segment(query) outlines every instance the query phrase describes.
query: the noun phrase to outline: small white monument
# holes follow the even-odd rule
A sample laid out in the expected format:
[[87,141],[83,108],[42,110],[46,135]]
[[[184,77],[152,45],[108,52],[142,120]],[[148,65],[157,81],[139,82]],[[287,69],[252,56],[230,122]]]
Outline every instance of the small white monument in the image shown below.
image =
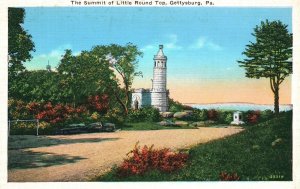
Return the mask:
[[242,112],[238,111],[237,111],[233,113],[233,121],[230,123],[234,125],[240,125],[245,123],[242,121]]

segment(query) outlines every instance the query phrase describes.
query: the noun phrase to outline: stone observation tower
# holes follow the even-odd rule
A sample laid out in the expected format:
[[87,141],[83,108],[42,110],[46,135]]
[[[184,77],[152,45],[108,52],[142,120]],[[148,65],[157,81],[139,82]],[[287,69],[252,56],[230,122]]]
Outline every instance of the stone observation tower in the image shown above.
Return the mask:
[[132,108],[137,109],[141,108],[142,107],[151,105],[152,106],[156,108],[161,112],[166,112],[168,109],[168,98],[169,92],[166,87],[167,81],[167,57],[164,55],[163,50],[163,45],[159,45],[159,49],[156,55],[154,55],[154,67],[153,72],[152,89],[135,89],[132,93]]
[[167,57],[164,55],[163,50],[163,45],[159,45],[159,49],[158,53],[154,56],[154,63],[153,80],[151,93],[152,101],[152,106],[156,107],[157,108],[162,112],[163,112],[167,111],[168,107],[167,91],[166,87],[167,79]]

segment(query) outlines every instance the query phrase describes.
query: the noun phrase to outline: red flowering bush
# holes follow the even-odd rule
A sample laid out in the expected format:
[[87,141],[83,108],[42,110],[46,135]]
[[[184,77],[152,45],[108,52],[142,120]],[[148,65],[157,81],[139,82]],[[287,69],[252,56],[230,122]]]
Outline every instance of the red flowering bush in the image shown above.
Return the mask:
[[[156,169],[163,172],[170,172],[174,171],[183,167],[186,162],[188,158],[188,154],[184,153],[173,153],[170,149],[166,148],[161,149],[157,150],[158,149],[153,149],[153,144],[150,148],[145,145],[141,150],[137,144],[132,151],[127,154],[129,157],[125,159],[121,166],[117,168],[117,176],[124,177],[132,175],[137,175],[145,173],[146,171]],[[130,157],[129,154],[133,154]]]
[[30,113],[34,114],[36,119],[40,119],[48,122],[52,124],[61,123],[67,120],[68,119],[76,119],[80,117],[80,115],[87,111],[85,107],[81,106],[76,108],[74,108],[68,105],[64,105],[60,104],[54,105],[53,106],[51,102],[47,102],[46,104],[42,104],[34,102],[27,104],[27,107]]
[[207,111],[207,118],[210,120],[216,121],[218,118],[218,113],[215,109],[211,109]]
[[225,172],[221,172],[219,176],[220,180],[223,181],[236,181],[240,180],[240,177],[236,174],[238,173],[228,173],[224,171]]
[[247,114],[246,118],[248,123],[252,124],[256,124],[259,120],[260,116],[260,111],[251,111]]
[[94,111],[96,111],[100,113],[106,113],[108,111],[109,105],[109,96],[107,95],[96,95],[92,96],[89,96],[88,99],[89,107]]

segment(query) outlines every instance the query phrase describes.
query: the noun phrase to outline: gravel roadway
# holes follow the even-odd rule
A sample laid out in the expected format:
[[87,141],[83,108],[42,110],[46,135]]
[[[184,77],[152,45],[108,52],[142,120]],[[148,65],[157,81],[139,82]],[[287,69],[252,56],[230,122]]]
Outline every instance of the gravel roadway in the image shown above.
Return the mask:
[[[154,144],[154,148],[161,148],[166,147],[174,150],[178,149],[187,148],[202,143],[232,135],[242,131],[243,129],[239,127],[228,127],[226,128],[210,128],[188,129],[161,130],[143,131],[122,131],[111,133],[98,133],[86,134],[70,135],[42,136],[47,140],[52,140],[61,141],[56,144],[52,144],[47,146],[39,145],[41,147],[16,149],[9,149],[9,158],[20,158],[23,160],[29,159],[29,163],[35,163],[36,167],[28,167],[20,169],[16,168],[12,168],[8,170],[8,182],[30,182],[39,181],[43,182],[70,181],[88,181],[92,178],[100,175],[110,170],[113,165],[120,164],[130,150],[132,150],[136,143],[139,141],[140,146]],[[25,153],[32,153],[42,155],[44,159],[30,161],[31,156]],[[59,159],[60,163],[51,162],[53,156]],[[50,161],[46,161],[48,156]]]

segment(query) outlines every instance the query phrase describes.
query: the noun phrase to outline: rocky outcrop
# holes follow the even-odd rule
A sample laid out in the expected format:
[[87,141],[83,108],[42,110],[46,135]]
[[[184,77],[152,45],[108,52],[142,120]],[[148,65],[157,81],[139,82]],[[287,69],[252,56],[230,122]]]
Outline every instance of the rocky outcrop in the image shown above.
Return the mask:
[[164,121],[162,121],[158,123],[159,125],[164,126],[174,126],[175,125],[174,122],[166,120]]
[[164,118],[172,118],[174,114],[173,112],[161,112],[160,115]]
[[184,121],[175,121],[174,125],[175,124],[177,126],[187,126],[190,124],[188,122]]
[[191,125],[195,127],[204,127],[208,125],[203,121],[198,121],[200,122],[193,122]]
[[182,119],[186,118],[190,116],[190,113],[188,112],[176,112],[173,117],[178,119]]

